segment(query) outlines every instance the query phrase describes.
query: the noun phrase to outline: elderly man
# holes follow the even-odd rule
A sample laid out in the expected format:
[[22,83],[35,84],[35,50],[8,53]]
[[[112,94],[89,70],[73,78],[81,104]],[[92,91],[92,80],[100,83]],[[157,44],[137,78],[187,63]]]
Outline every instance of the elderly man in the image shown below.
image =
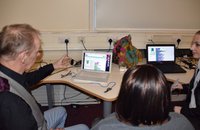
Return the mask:
[[[67,115],[65,108],[61,107],[56,107],[44,112],[44,116],[38,104],[29,92],[32,85],[37,83],[44,78],[52,73],[55,69],[68,67],[70,64],[70,59],[66,56],[61,57],[59,60],[52,64],[49,64],[33,72],[27,73],[25,72],[30,69],[35,62],[40,50],[41,46],[40,34],[38,30],[27,24],[16,24],[12,25],[5,26],[2,30],[0,34],[0,76],[8,80],[9,87],[8,91],[0,92],[0,129],[9,130],[42,130],[62,128],[64,127],[65,122]],[[71,130],[81,130],[79,129],[88,130],[87,126],[83,125],[76,125],[68,129]]]

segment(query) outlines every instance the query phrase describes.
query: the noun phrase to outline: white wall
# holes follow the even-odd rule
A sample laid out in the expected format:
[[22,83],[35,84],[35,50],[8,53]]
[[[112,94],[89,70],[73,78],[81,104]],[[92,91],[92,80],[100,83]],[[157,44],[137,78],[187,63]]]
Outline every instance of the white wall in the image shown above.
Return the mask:
[[152,32],[146,31],[134,31],[136,32],[130,31],[131,32],[125,31],[127,32],[81,32],[69,32],[63,33],[65,32],[59,33],[43,32],[42,35],[43,45],[44,55],[44,59],[48,59],[48,57],[52,59],[62,55],[66,53],[66,46],[63,39],[68,38],[69,40],[69,45],[68,43],[69,52],[69,56],[70,56],[75,59],[79,60],[81,57],[81,50],[84,50],[83,46],[79,40],[81,36],[82,37],[84,38],[86,48],[89,49],[107,49],[109,48],[109,44],[108,39],[111,38],[115,41],[115,40],[119,39],[124,36],[130,34],[132,38],[132,44],[139,49],[145,49],[147,43],[150,43],[150,40],[152,40],[156,43],[172,43],[176,44],[177,39],[180,38],[181,40],[179,47],[179,48],[183,48],[185,49],[190,48],[190,45],[194,31],[184,31],[180,32],[166,31],[156,31]]
[[96,12],[95,10],[96,18],[96,28],[99,29],[127,29],[131,28],[136,29],[189,29],[199,29],[200,27],[200,19],[199,14],[200,10],[199,5],[200,7],[200,1],[198,0],[95,0],[96,4]]
[[28,23],[37,28],[43,31],[56,31],[77,30],[88,30],[89,28],[89,0],[0,0],[0,14],[1,18],[0,23],[0,28],[1,28],[5,25],[15,23]]
[[[120,38],[128,34],[131,34],[133,43],[136,47],[140,49],[144,49],[145,45],[148,41],[150,39],[154,40],[154,42],[165,43],[175,43],[177,38],[181,38],[182,41],[180,47],[183,48],[189,48],[191,39],[191,35],[199,29],[170,29],[155,28],[155,29],[144,28],[135,30],[130,29],[122,30],[105,30],[97,31],[92,29],[93,23],[90,21],[94,18],[93,16],[94,10],[93,6],[94,4],[94,0],[33,0],[35,1],[27,0],[0,0],[0,14],[1,18],[0,23],[0,28],[8,24],[19,23],[28,23],[38,29],[42,32],[43,48],[45,51],[49,50],[54,51],[65,50],[64,38],[68,38],[70,41],[69,46],[69,50],[82,50],[83,48],[79,41],[80,37],[84,37],[85,41],[86,47],[90,49],[97,49],[101,48],[105,49],[108,48],[108,38],[111,38],[115,40]],[[193,7],[194,0],[192,0],[190,6],[193,11]],[[143,6],[133,6],[138,10]],[[189,2],[188,0],[184,0],[183,5]],[[165,16],[170,18],[171,12]],[[113,2],[113,6],[118,3]],[[176,24],[181,23],[178,20]],[[183,12],[184,15],[187,12]],[[151,5],[153,3],[148,3]],[[173,5],[173,2],[170,3]],[[191,14],[192,16],[195,14]]]
[[[131,34],[133,43],[136,47],[140,49],[144,49],[145,45],[148,41],[150,39],[154,40],[154,42],[165,43],[176,43],[176,39],[179,38],[182,40],[180,46],[182,48],[189,48],[191,39],[191,37],[195,31],[199,29],[157,29],[153,29],[145,28],[137,30],[128,30],[130,29],[122,30],[105,30],[97,31],[92,29],[93,23],[90,21],[93,19],[94,7],[93,9],[94,0],[36,0],[33,1],[29,0],[0,0],[0,14],[1,18],[0,23],[0,27],[1,29],[4,25],[16,23],[28,23],[38,29],[42,31],[43,48],[45,53],[48,52],[43,56],[47,57],[49,50],[52,50],[49,52],[55,51],[54,57],[55,56],[65,52],[64,51],[58,54],[55,52],[61,50],[65,50],[64,38],[68,38],[70,41],[69,46],[69,50],[80,50],[84,49],[79,40],[83,36],[85,40],[86,47],[90,49],[98,49],[102,48],[104,49],[108,48],[108,38],[111,38],[115,40],[120,38],[128,34]],[[183,4],[184,3],[188,3],[188,0],[184,0]],[[133,8],[142,8],[140,5]],[[177,25],[181,21],[177,21]],[[190,6],[194,11],[193,6]],[[165,17],[170,17],[170,13],[169,15]],[[183,12],[184,15],[187,12]],[[117,4],[113,2],[114,5]],[[153,3],[148,3],[151,5]],[[193,0],[190,2],[194,2]],[[192,16],[195,14],[191,14]]]

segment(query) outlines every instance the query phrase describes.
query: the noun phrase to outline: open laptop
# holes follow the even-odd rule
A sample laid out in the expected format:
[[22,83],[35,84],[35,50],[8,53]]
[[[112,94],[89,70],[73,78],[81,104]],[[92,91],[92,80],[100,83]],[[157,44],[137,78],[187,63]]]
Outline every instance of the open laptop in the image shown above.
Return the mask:
[[175,63],[176,58],[175,53],[175,45],[173,44],[148,44],[146,45],[147,59],[147,64],[152,64],[158,68],[164,73],[186,73],[186,71],[179,65]]
[[77,82],[107,82],[109,75],[111,71],[112,59],[112,52],[96,51],[83,51],[82,54],[81,71],[74,77],[74,81]]

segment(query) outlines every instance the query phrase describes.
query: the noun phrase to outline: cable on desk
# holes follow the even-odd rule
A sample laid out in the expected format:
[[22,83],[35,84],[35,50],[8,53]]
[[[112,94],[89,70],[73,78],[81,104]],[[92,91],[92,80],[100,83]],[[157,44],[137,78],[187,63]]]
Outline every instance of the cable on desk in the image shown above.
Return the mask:
[[[95,83],[95,82],[94,83],[79,83],[79,84],[96,84],[104,88],[108,88],[103,92],[106,93],[112,90],[113,87],[116,85],[116,82],[110,82],[107,85],[102,85],[101,83]],[[111,86],[110,85],[111,85]],[[109,86],[110,86],[110,87]]]

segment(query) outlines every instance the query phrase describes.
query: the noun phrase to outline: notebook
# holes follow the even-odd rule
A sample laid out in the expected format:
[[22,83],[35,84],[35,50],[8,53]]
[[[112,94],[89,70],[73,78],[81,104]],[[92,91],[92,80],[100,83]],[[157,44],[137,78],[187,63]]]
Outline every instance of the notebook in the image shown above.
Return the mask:
[[83,51],[82,54],[81,70],[80,71],[74,78],[74,81],[77,82],[107,82],[110,72],[111,74],[112,56],[112,52],[96,51]]
[[173,44],[148,44],[146,45],[147,57],[147,62],[148,64],[152,64],[158,68],[164,73],[186,73],[186,72],[180,65],[176,64],[175,59],[176,61],[175,50],[175,45]]

